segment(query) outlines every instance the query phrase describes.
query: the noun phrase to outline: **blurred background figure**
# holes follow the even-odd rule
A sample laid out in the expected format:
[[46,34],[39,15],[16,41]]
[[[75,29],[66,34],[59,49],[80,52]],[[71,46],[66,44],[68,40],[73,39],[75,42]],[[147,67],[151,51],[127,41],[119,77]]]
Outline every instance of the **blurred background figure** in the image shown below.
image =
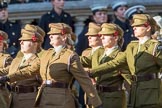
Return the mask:
[[134,14],[141,14],[145,13],[146,9],[146,7],[142,5],[137,5],[133,6],[127,9],[124,14],[125,18],[129,20],[130,22],[131,25],[132,23],[132,19]]
[[[108,16],[107,11],[108,13],[107,5],[105,4],[95,4],[90,7],[92,12],[92,22],[96,23],[97,25],[101,25],[103,23],[108,22]],[[79,54],[77,55],[81,55],[83,50],[84,50],[89,47],[88,42],[88,37],[84,35],[88,32],[88,25],[89,24],[85,25],[82,31],[79,35],[78,37],[78,41],[76,45],[76,52]],[[91,23],[91,20],[90,21]]]
[[[79,34],[75,48],[75,52],[76,51],[78,55],[81,55],[84,50],[90,47],[89,46],[88,38],[85,34],[88,32],[88,28],[89,22],[93,22],[97,24],[97,25],[101,25],[103,23],[108,22],[108,12],[107,14],[108,10],[107,7],[109,7],[105,4],[99,4],[95,3],[97,4],[93,4],[90,6],[92,13],[92,17],[90,17],[90,19],[84,27],[80,34]],[[79,102],[82,106],[82,108],[85,108],[84,98],[83,91],[80,86],[79,95],[80,93],[79,98]]]
[[[50,30],[48,25],[50,24],[48,23],[59,23],[59,22],[67,24],[73,28],[73,23],[71,15],[63,10],[65,2],[65,0],[51,0],[51,3],[53,7],[53,9],[49,12],[43,15],[42,16],[40,20],[39,25],[45,32],[46,33],[50,31],[48,30]],[[49,36],[46,35],[44,40],[43,47],[45,49],[46,49],[53,47],[49,44],[50,42]]]
[[153,18],[156,22],[159,28],[160,29],[156,31],[152,36],[153,39],[157,39],[158,41],[162,42],[162,17],[158,15],[156,16],[153,17]]
[[20,36],[21,32],[20,34],[21,30],[21,25],[18,23],[9,21],[8,18],[8,11],[7,6],[8,8],[8,4],[5,0],[1,0],[0,3],[0,30],[1,30],[5,31],[8,35],[8,43],[9,45],[7,51],[12,57],[15,57],[19,49],[20,43],[19,45],[19,40],[18,40]]
[[128,5],[126,1],[116,1],[112,4],[112,8],[114,12],[114,19],[113,23],[117,24],[118,25],[123,29],[124,33],[123,40],[124,38],[123,46],[122,44],[121,50],[124,51],[129,43],[130,41],[135,39],[132,34],[133,34],[132,28],[130,24],[128,19],[126,18],[125,18],[124,14],[127,9],[128,9]]

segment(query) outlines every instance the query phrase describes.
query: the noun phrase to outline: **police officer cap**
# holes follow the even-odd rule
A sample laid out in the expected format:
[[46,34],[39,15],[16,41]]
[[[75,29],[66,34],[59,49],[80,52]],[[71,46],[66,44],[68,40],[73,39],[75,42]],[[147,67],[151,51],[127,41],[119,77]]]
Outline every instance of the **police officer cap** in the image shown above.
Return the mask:
[[50,31],[46,34],[50,34],[48,35],[53,34],[59,34],[63,35],[66,34],[70,34],[71,32],[71,28],[66,25],[67,24],[61,23],[50,23],[49,25]]
[[132,19],[133,14],[139,14],[144,13],[146,9],[145,6],[141,5],[135,5],[137,6],[133,6],[126,10],[124,14],[125,18],[128,19]]
[[32,40],[34,42],[42,42],[42,38],[41,34],[36,31],[38,30],[29,31],[31,30],[22,29],[21,32],[22,37],[19,38],[19,40]]
[[98,33],[101,29],[101,27],[95,23],[91,22],[89,23],[88,32],[84,35],[89,36],[99,36]]
[[94,4],[90,6],[92,13],[94,14],[99,11],[108,11],[107,6],[108,8],[108,6],[104,4],[105,5],[101,4]]
[[8,38],[8,34],[5,32],[1,30],[0,31],[0,40],[6,41]]
[[42,43],[44,41],[45,33],[43,29],[38,26],[32,25],[30,24],[26,24],[24,28],[26,30],[34,32],[37,31],[42,37]]
[[126,1],[117,1],[119,2],[115,2],[112,4],[112,8],[115,12],[119,7],[123,6],[126,6],[127,8],[128,5]]
[[103,23],[101,26],[101,32],[100,30],[99,34],[104,35],[109,35],[122,37],[124,32],[123,31],[118,25],[111,23]]
[[5,8],[9,7],[8,6],[8,2],[5,0],[0,0],[0,9]]
[[154,16],[153,18],[156,22],[158,26],[162,29],[162,17],[160,16]]

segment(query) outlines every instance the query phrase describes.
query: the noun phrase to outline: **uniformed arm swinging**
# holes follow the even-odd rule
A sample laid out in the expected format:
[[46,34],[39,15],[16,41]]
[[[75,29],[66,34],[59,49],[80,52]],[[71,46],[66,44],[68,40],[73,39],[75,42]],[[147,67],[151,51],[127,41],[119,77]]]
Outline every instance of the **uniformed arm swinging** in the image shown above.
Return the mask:
[[[31,66],[27,65],[26,67],[19,67],[19,70],[16,72],[10,73],[5,76],[0,77],[0,82],[4,82],[2,83],[9,81],[12,83],[12,82],[17,81],[23,80],[31,77],[39,73],[40,65],[40,61],[41,60],[37,59],[34,64],[30,65]],[[3,69],[5,70],[1,70],[4,72],[8,72],[10,70]]]
[[126,53],[124,52],[120,52],[115,59],[112,60],[108,62],[106,62],[102,64],[97,67],[92,68],[92,70],[90,72],[92,77],[96,77],[100,75],[102,75],[115,70],[120,68],[126,64]]
[[92,58],[91,56],[86,57],[84,56],[80,56],[80,60],[82,65],[84,66],[82,67],[86,67],[91,68],[92,66],[92,62],[91,64]]
[[99,107],[102,103],[98,95],[97,96],[97,92],[94,87],[88,75],[84,70],[83,67],[79,61],[78,63],[79,59],[79,58],[75,53],[71,58],[70,72],[72,73],[74,77],[79,83],[83,89],[84,90],[91,101],[94,107],[98,108],[98,105]]

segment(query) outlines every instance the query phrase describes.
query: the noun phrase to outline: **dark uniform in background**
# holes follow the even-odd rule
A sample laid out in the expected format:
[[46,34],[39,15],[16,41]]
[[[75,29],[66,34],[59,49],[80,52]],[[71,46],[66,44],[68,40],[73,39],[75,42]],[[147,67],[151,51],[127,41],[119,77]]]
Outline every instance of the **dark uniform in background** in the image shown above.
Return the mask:
[[[19,45],[19,40],[18,40],[20,36],[21,32],[20,34],[21,29],[21,25],[18,23],[9,21],[8,18],[7,18],[5,22],[1,23],[3,22],[0,22],[0,30],[2,30],[8,34],[8,41],[9,49],[8,47],[7,52],[13,57],[15,57],[19,49],[20,43]],[[3,11],[6,11],[8,15],[8,11],[7,9],[8,5],[7,2],[3,1],[0,3],[0,9],[1,15]]]
[[[69,25],[73,28],[73,23],[72,18],[70,14],[64,11],[61,11],[63,12],[59,15],[56,13],[54,9],[51,10],[51,11],[43,15],[40,20],[39,25],[46,33],[50,31],[48,30],[50,30],[48,25],[50,24],[48,23],[57,23],[61,22]],[[49,44],[50,42],[50,40],[48,36],[46,35],[44,40],[43,47],[45,49],[46,49],[53,47]]]
[[[93,21],[90,21],[95,23],[97,24],[100,25],[103,23],[108,22],[108,18],[107,14],[108,8],[107,10],[107,5],[98,4],[96,5],[91,6],[91,10],[93,14]],[[78,37],[78,41],[76,45],[76,51],[78,55],[81,55],[84,50],[89,47],[88,43],[89,44],[87,36],[84,35],[88,32],[88,24],[86,24],[81,32]],[[105,14],[106,12],[106,16]]]
[[[127,10],[128,5],[127,7],[127,2],[123,1],[119,1],[121,2],[117,2],[112,5],[112,8],[115,13],[122,14],[123,16],[118,15],[118,16],[116,14],[114,21],[112,22],[118,25],[123,29],[124,33],[123,37],[124,39],[123,45],[122,48],[123,52],[125,50],[127,46],[131,41],[136,39],[133,34],[133,30],[128,19],[126,18],[124,18],[124,16],[121,12],[122,9],[122,12],[125,7]],[[119,17],[123,17],[120,19]],[[123,21],[121,20],[122,19],[123,19]],[[118,10],[119,9],[121,10]]]

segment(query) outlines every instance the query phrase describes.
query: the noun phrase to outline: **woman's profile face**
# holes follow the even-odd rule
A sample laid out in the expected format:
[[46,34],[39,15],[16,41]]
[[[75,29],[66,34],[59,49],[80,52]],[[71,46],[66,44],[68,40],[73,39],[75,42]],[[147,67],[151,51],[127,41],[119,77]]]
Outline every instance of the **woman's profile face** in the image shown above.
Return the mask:
[[21,52],[24,53],[31,53],[36,52],[36,43],[35,45],[36,42],[31,41],[33,40],[21,40],[20,44],[21,46]]
[[148,27],[146,27],[142,25],[140,26],[134,26],[133,28],[135,37],[138,37],[136,38],[141,37],[147,36],[146,35],[146,34],[148,31]]
[[64,45],[66,40],[65,36],[63,36],[59,34],[52,34],[49,36],[50,40],[50,44],[54,47],[62,45]]

